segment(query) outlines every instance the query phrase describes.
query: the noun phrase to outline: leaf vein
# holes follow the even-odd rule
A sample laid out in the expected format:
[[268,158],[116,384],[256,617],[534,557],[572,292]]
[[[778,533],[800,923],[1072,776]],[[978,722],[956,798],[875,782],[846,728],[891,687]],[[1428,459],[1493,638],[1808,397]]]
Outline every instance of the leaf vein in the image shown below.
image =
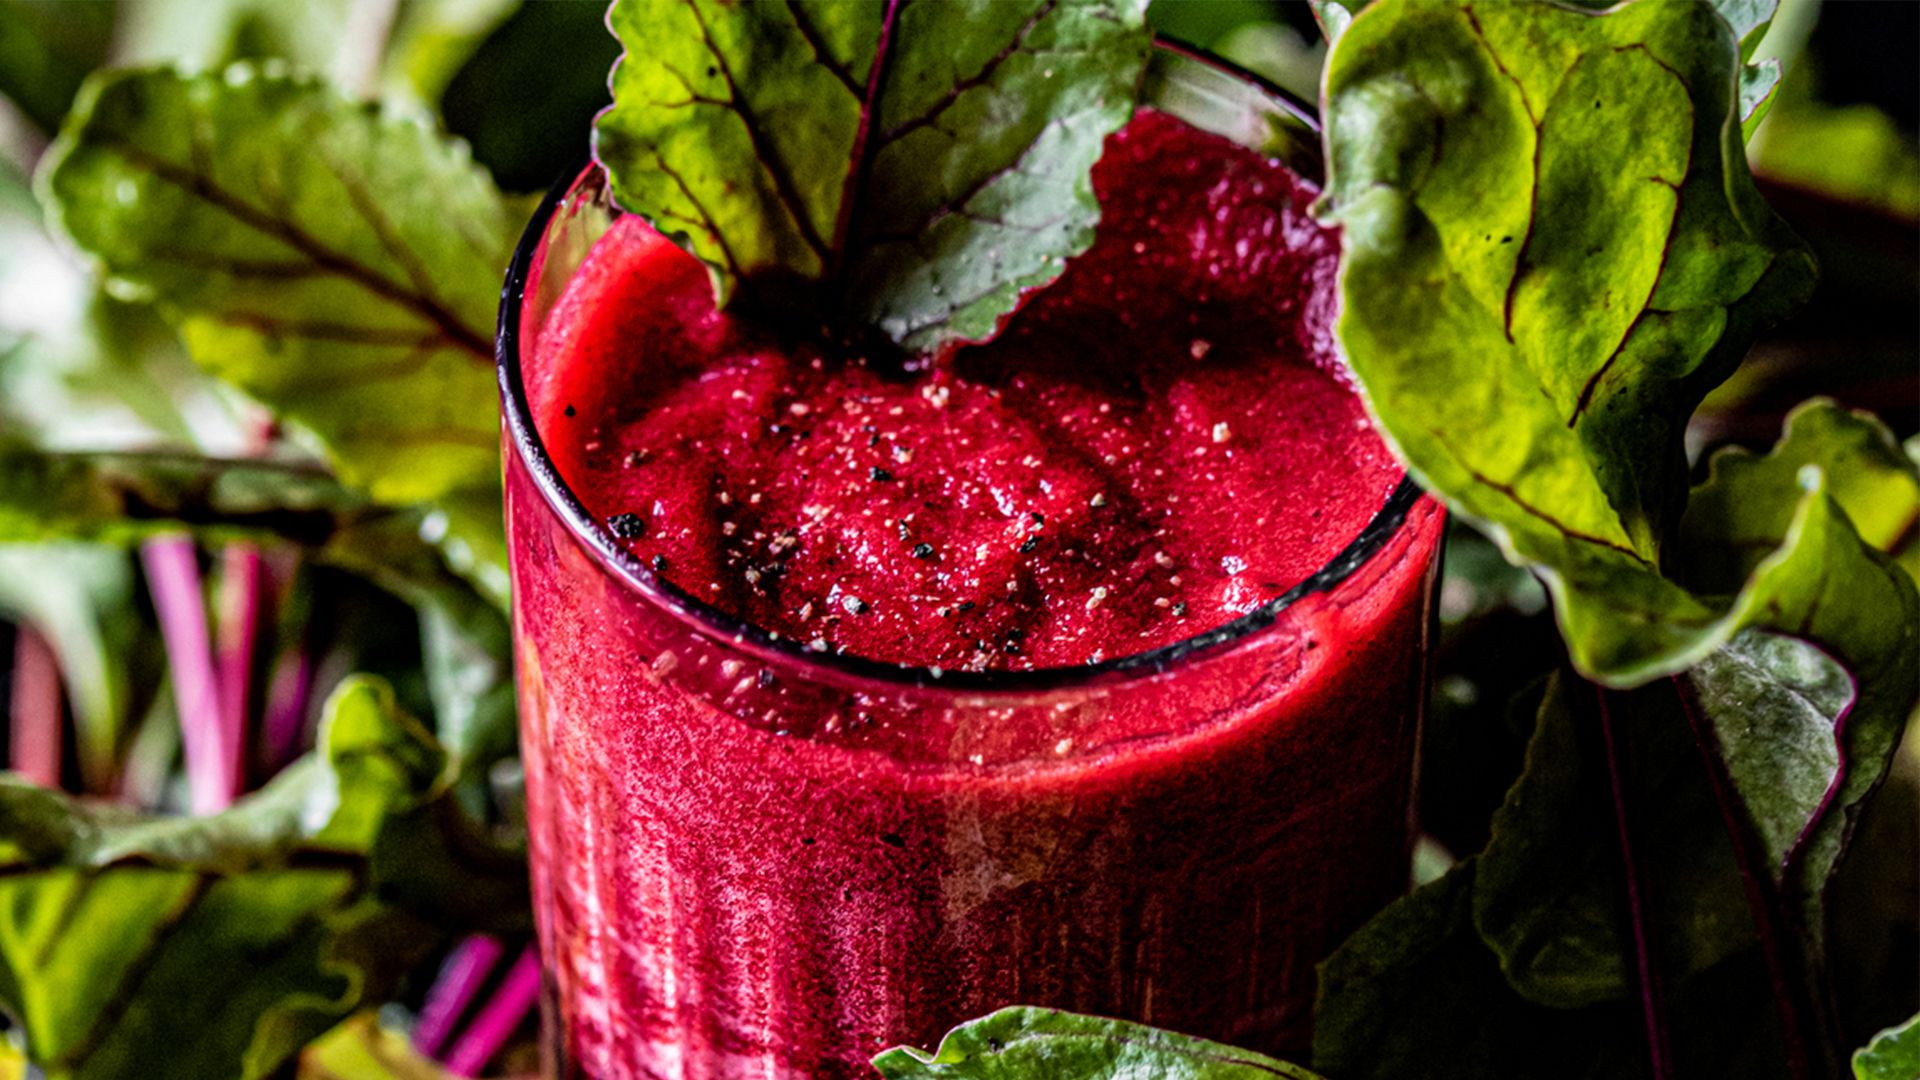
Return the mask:
[[153,154],[121,137],[107,139],[104,143],[157,178],[221,210],[257,232],[283,242],[328,271],[352,281],[375,296],[408,309],[436,325],[447,338],[481,360],[491,364],[491,347],[486,337],[463,324],[457,316],[436,301],[386,277],[352,257],[332,249],[292,222],[290,213],[277,217],[252,205],[216,183],[209,175],[197,173]]
[[864,98],[863,88],[848,70],[830,55],[817,29],[796,0],[786,0],[786,6],[797,31],[812,51],[817,62],[831,74],[858,99]]
[[726,58],[718,47],[697,0],[686,0],[686,4],[693,15],[705,45],[729,91],[730,99],[725,105],[740,119],[760,167],[774,185],[776,195],[795,224],[802,239],[824,264],[830,260],[830,249],[816,231],[806,213],[806,202],[800,195],[795,180],[781,159],[774,155],[762,136],[763,124],[746,100]]
[[1027,39],[1040,22],[1057,9],[1059,0],[1048,0],[1024,22],[1010,42],[988,60],[970,77],[956,81],[927,112],[911,118],[881,134],[878,142],[879,148],[889,145],[913,131],[931,124],[970,90],[990,82],[1002,65],[1010,58],[1023,50]]

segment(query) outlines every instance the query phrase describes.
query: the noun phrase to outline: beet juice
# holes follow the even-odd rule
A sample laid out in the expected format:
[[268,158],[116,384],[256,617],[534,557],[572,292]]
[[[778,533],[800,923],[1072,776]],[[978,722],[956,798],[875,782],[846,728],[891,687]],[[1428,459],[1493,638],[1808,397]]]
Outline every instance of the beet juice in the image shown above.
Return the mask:
[[1131,1019],[1284,1055],[1305,1051],[1316,961],[1405,884],[1410,782],[1438,510],[1412,491],[1339,372],[1330,334],[1337,240],[1307,217],[1312,187],[1277,162],[1163,112],[1146,109],[1110,143],[1092,178],[1103,212],[1095,246],[1019,310],[996,341],[925,361],[772,329],[715,308],[704,268],[633,215],[608,219],[597,173],[542,218],[503,356],[509,425],[507,499],[535,893],[557,1074],[601,1078],[854,1077],[887,1045],[932,1045],[949,1026],[1009,1004],[1044,1005]]

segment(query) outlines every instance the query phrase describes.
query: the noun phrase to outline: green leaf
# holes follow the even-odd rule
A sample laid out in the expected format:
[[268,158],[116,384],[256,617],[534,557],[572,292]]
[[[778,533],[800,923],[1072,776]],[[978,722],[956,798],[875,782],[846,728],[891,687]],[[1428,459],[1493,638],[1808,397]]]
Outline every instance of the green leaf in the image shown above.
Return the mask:
[[[1677,570],[1698,589],[1721,592],[1743,582],[1743,595],[1761,598],[1750,619],[1793,640],[1749,636],[1724,649],[1694,679],[1742,799],[1774,856],[1797,851],[1785,892],[1804,907],[1802,918],[1817,950],[1824,934],[1823,893],[1868,796],[1878,786],[1920,693],[1920,609],[1912,579],[1877,548],[1900,541],[1920,516],[1920,474],[1878,420],[1816,400],[1793,410],[1780,443],[1764,457],[1735,449],[1716,454],[1681,523]],[[1790,498],[1795,484],[1806,494]]]
[[463,150],[420,123],[351,103],[313,80],[291,77],[269,67],[232,66],[222,75],[185,76],[165,69],[112,72],[91,80],[38,176],[39,191],[54,223],[103,266],[120,295],[155,300],[175,319],[195,361],[315,436],[342,479],[382,502],[421,502],[464,487],[497,486],[497,423],[490,341],[500,279],[517,227],[504,201]]
[[1049,282],[1092,241],[1098,209],[1088,176],[1106,137],[1130,117],[1148,51],[1143,0],[979,0],[931,4],[862,3],[724,4],[711,1],[617,0],[609,21],[627,51],[613,74],[614,106],[595,125],[596,154],[611,175],[616,198],[708,263],[723,305],[738,286],[765,304],[805,306],[817,291],[900,342],[919,349],[990,337],[1024,292]]
[[940,1077],[991,1080],[1046,1076],[1050,1080],[1118,1080],[1148,1076],[1173,1080],[1244,1080],[1259,1077],[1283,1077],[1295,1080],[1315,1080],[1312,1072],[1252,1052],[1136,1024],[1031,1007],[1013,1007],[953,1028],[934,1053],[903,1047],[882,1052],[872,1063],[889,1080],[933,1080]]
[[249,459],[223,460],[182,453],[62,453],[0,443],[0,543],[71,541],[122,544],[191,527],[211,541],[281,538],[313,548],[360,524],[395,515],[395,511],[373,505],[314,466]]
[[1769,112],[1782,78],[1781,66],[1777,59],[1766,58],[1742,68],[1739,75],[1738,114],[1742,120],[1742,139],[1750,141]]
[[[1824,890],[1866,797],[1877,785],[1920,689],[1912,585],[1849,527],[1845,509],[1858,506],[1871,534],[1885,543],[1902,534],[1920,503],[1912,466],[1877,422],[1817,401],[1794,412],[1781,443],[1765,457],[1732,450],[1715,457],[1709,478],[1694,494],[1680,532],[1690,557],[1710,553],[1710,565],[1676,568],[1712,592],[1752,579],[1798,619],[1795,632],[1822,641],[1840,662],[1797,638],[1747,629],[1686,675],[1734,788],[1781,879],[1816,960],[1821,952]],[[1621,919],[1622,880],[1604,760],[1594,742],[1596,690],[1561,678],[1546,698],[1528,750],[1526,770],[1493,820],[1492,839],[1478,858],[1472,917],[1514,994],[1561,1010],[1627,998],[1632,992],[1631,943]],[[1633,775],[1626,787],[1629,805],[1658,808],[1659,827],[1640,829],[1636,861],[1657,885],[1647,927],[1668,977],[1693,976],[1730,960],[1756,940],[1736,864],[1676,686],[1655,684],[1630,693],[1605,692],[1614,721],[1634,747]],[[1812,490],[1832,493],[1803,497],[1797,479],[1808,469]]]
[[1472,912],[1477,863],[1469,858],[1437,881],[1413,891],[1374,917],[1321,966],[1314,1030],[1314,1067],[1339,1080],[1415,1080],[1492,1075],[1514,1080],[1613,1076],[1632,1049],[1632,1031],[1616,1010],[1570,1012],[1529,1006],[1508,988],[1493,957],[1473,929]]
[[[1634,990],[1623,873],[1595,713],[1604,701],[1632,754],[1625,803],[1638,808],[1634,855],[1651,893],[1645,924],[1658,968],[1724,1023],[1771,1031],[1776,1023],[1764,998],[1739,1007],[1702,989],[1753,963],[1755,932],[1717,805],[1676,686],[1656,684],[1631,692],[1603,691],[1561,678],[1543,703],[1522,774],[1494,819],[1491,841],[1473,863],[1468,916],[1482,959],[1451,915],[1445,932],[1408,900],[1395,918],[1427,920],[1391,933],[1452,935],[1457,951],[1436,965],[1371,925],[1342,951],[1368,976],[1341,990],[1339,956],[1326,968],[1327,1048],[1314,1063],[1335,1076],[1431,1075],[1413,1057],[1457,1050],[1489,1076],[1552,1074],[1523,1045],[1494,1045],[1496,1033],[1547,1028],[1542,1045],[1575,1045],[1611,1024],[1608,1010],[1627,1009]],[[1787,888],[1818,962],[1824,886],[1862,801],[1884,775],[1891,747],[1920,689],[1910,583],[1852,529],[1846,511],[1857,507],[1870,535],[1884,544],[1904,534],[1920,500],[1910,463],[1877,422],[1818,401],[1796,410],[1778,447],[1763,457],[1736,451],[1719,454],[1681,521],[1674,572],[1712,596],[1758,580],[1778,610],[1796,612],[1795,631],[1820,640],[1845,666],[1793,638],[1748,629],[1687,674],[1738,795],[1776,863],[1799,847]],[[1488,1020],[1476,1027],[1422,1003],[1463,998],[1479,1002]],[[1388,1037],[1389,1017],[1416,1030],[1450,1032],[1441,1045]],[[1692,1052],[1698,1021],[1672,1021],[1679,1052]],[[1731,1075],[1755,1074],[1714,1061],[1713,1069]]]
[[1912,1080],[1920,1075],[1920,1014],[1904,1023],[1881,1032],[1865,1047],[1854,1054],[1852,1063],[1855,1080]]
[[[1562,674],[1551,682],[1528,745],[1525,771],[1509,790],[1486,848],[1382,911],[1322,965],[1315,1014],[1315,1068],[1341,1080],[1412,1080],[1483,1076],[1508,1080],[1645,1077],[1647,1052],[1637,985],[1626,881],[1597,711],[1603,690]],[[1665,984],[1664,1016],[1677,1075],[1782,1077],[1787,1069],[1767,977],[1719,808],[1674,688],[1664,684],[1630,692],[1603,691],[1622,752],[1622,792],[1630,823],[1649,953]]]
[[1770,116],[1763,138],[1755,140],[1755,169],[1759,174],[1841,199],[1867,204],[1908,219],[1920,217],[1920,146],[1890,115],[1871,105],[1828,106],[1807,100],[1784,101]]
[[440,606],[463,630],[490,642],[498,637],[484,620],[499,621],[505,609],[504,546],[497,506],[480,493],[466,493],[427,508],[377,506],[307,463],[252,459],[221,459],[169,453],[48,453],[0,444],[0,464],[9,468],[0,481],[0,544],[46,537],[124,544],[163,534],[189,532],[210,545],[239,540],[284,542],[299,546],[320,561],[355,573],[415,607]]
[[1528,749],[1525,769],[1494,818],[1490,842],[1479,856],[1472,907],[1475,928],[1496,957],[1512,991],[1531,1002],[1563,1009],[1626,999],[1633,993],[1633,943],[1623,919],[1625,887],[1604,751],[1598,740],[1597,695],[1604,693],[1613,723],[1632,747],[1632,776],[1623,781],[1627,803],[1658,814],[1658,827],[1641,827],[1635,837],[1635,861],[1657,889],[1646,918],[1664,973],[1672,978],[1708,970],[1755,942],[1748,905],[1720,816],[1674,688],[1660,684],[1627,694],[1604,690],[1561,675],[1549,685]]
[[506,617],[492,607],[476,604],[460,606],[436,594],[420,604],[422,655],[429,692],[433,698],[437,733],[475,785],[483,785],[488,765],[518,753],[517,708],[511,666],[511,635]]
[[361,677],[344,682],[330,700],[320,751],[225,813],[206,818],[140,818],[118,808],[86,805],[15,781],[0,780],[0,801],[9,824],[0,852],[0,1002],[21,1023],[30,1057],[53,1079],[101,1077],[266,1077],[306,1042],[385,990],[440,939],[442,925],[381,900],[395,884],[372,858],[390,828],[439,800],[444,757],[423,729],[396,709],[386,684]]
[[[1475,931],[1473,911],[1479,860],[1469,857],[1440,879],[1396,901],[1360,929],[1322,966],[1315,1010],[1314,1065],[1323,1074],[1343,1080],[1457,1080],[1462,1077],[1497,1077],[1501,1080],[1642,1080],[1647,1074],[1646,1045],[1638,1002],[1610,1002],[1579,1008],[1547,1008],[1521,998],[1502,976],[1495,957]],[[1768,1011],[1765,973],[1753,956],[1744,955],[1669,987],[1667,1009],[1675,1075],[1786,1079],[1784,1060]]]
[[388,97],[410,95],[426,103],[439,103],[449,84],[487,38],[520,7],[520,0],[409,0],[398,7],[384,60],[384,89]]
[[239,447],[244,441],[222,389],[188,360],[171,327],[144,308],[115,300],[101,289],[78,259],[47,234],[27,181],[0,162],[0,298],[0,399],[0,430],[45,446],[97,449],[140,443]]
[[447,528],[439,512],[377,506],[312,465],[263,459],[217,459],[182,453],[53,453],[0,442],[0,544],[67,542],[127,545],[158,535],[189,532],[206,542],[281,541],[302,547],[321,560],[358,573],[413,604],[435,597],[446,604],[448,591],[473,591],[458,581],[443,536]]
[[[1811,466],[1822,473],[1824,490],[1844,513],[1865,546],[1885,551],[1909,537],[1920,516],[1920,464],[1896,442],[1889,428],[1871,413],[1843,408],[1828,399],[1816,398],[1797,405],[1785,418],[1782,438],[1769,454],[1757,457],[1735,447],[1712,457],[1709,482],[1696,489],[1683,522],[1683,539],[1692,544],[1732,543],[1744,552],[1735,564],[1742,575],[1762,561],[1769,541],[1739,530],[1764,529],[1769,518],[1777,529],[1790,513],[1786,506],[1756,509],[1753,499],[1798,483],[1804,470]],[[1702,574],[1709,568],[1694,566],[1688,572]],[[1693,547],[1683,546],[1679,554],[1688,557]]]
[[1739,46],[1742,60],[1751,59],[1765,36],[1778,9],[1780,0],[1709,0],[1710,6],[1727,24]]
[[[504,551],[472,551],[468,539],[498,532],[498,502],[449,500],[446,508],[427,511],[376,506],[311,465],[255,459],[223,460],[173,453],[54,453],[0,443],[0,545],[43,542],[129,544],[157,535],[188,531],[207,542],[276,541],[298,545],[315,559],[359,574],[420,610],[428,679],[441,735],[458,758],[480,769],[513,749],[514,727],[508,636],[495,560],[504,564]],[[128,587],[123,556],[119,574],[81,573],[21,577],[20,590],[33,588],[65,606],[21,608],[76,636],[85,629],[64,592],[47,593],[62,581],[78,589],[108,589],[123,601]],[[115,557],[105,550],[71,547],[89,566]],[[472,514],[475,522],[463,531],[448,524],[451,514]],[[45,549],[0,547],[0,564],[20,553]],[[0,611],[16,590],[0,583]],[[76,649],[76,661],[90,653]]]
[[1792,622],[1777,593],[1785,581],[1756,579],[1732,597],[1696,594],[1662,574],[1668,530],[1685,498],[1684,424],[1700,397],[1734,365],[1754,333],[1804,298],[1812,284],[1811,258],[1760,199],[1743,165],[1732,94],[1740,54],[1724,21],[1702,5],[1639,2],[1595,14],[1554,6],[1389,2],[1367,7],[1336,46],[1328,68],[1329,220],[1344,226],[1339,335],[1379,425],[1420,480],[1545,579],[1575,663],[1589,678],[1624,686],[1685,669],[1750,623]]
[[1308,0],[1311,9],[1329,45],[1335,43],[1351,23],[1356,12],[1364,6],[1366,0]]
[[451,1076],[432,1061],[419,1055],[404,1036],[381,1026],[376,1012],[366,1011],[354,1016],[305,1048],[301,1053],[297,1080],[447,1080]]
[[124,11],[116,42],[116,60],[136,64],[177,63],[195,70],[216,70],[236,61],[284,59],[310,71],[329,73],[346,91],[369,95],[377,89],[388,99],[436,103],[448,81],[488,34],[518,6],[519,0],[395,0],[390,4],[371,5],[350,0],[312,0],[294,5],[272,0],[147,0]]
[[111,42],[114,20],[114,6],[101,0],[55,4],[7,0],[0,2],[0,96],[12,100],[40,130],[51,132],[59,123],[86,73],[104,60]]
[[1702,712],[1711,720],[1721,754],[1779,881],[1787,859],[1821,806],[1841,767],[1837,724],[1853,710],[1857,698],[1855,683],[1846,669],[1817,647],[1792,637],[1747,630],[1691,670],[1687,677],[1697,693]]
[[[1744,63],[1739,72],[1739,115],[1743,120],[1742,139],[1750,139],[1764,117],[1782,77],[1779,59],[1769,57],[1752,63]],[[1751,60],[1769,28],[1780,0],[1710,0],[1710,5],[1726,22],[1740,46],[1742,61]],[[1329,44],[1337,39],[1369,0],[1308,0]],[[1568,6],[1598,10],[1612,6],[1612,0],[1568,0]]]

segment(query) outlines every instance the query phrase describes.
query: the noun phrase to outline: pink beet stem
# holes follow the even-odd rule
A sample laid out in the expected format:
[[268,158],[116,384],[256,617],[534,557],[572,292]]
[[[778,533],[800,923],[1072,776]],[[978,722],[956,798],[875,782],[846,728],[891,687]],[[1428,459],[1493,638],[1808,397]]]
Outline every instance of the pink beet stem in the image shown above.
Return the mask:
[[520,955],[498,989],[450,1051],[445,1062],[447,1070],[458,1076],[474,1077],[500,1050],[536,1002],[539,993],[541,974],[536,949],[530,945]]
[[266,768],[271,772],[280,769],[297,754],[303,733],[312,683],[313,670],[311,656],[302,642],[277,662],[268,688],[263,729]]
[[188,775],[191,811],[196,814],[214,813],[230,805],[237,793],[240,773],[237,738],[229,740],[221,720],[221,705],[209,636],[196,548],[188,536],[155,537],[142,545],[141,557],[167,649]]
[[39,786],[50,788],[60,787],[62,739],[62,691],[58,661],[48,641],[25,623],[18,625],[10,693],[10,739],[8,767]]
[[220,704],[219,717],[224,745],[234,746],[239,770],[244,774],[244,754],[252,708],[254,658],[265,597],[263,586],[265,571],[259,549],[250,543],[232,543],[222,550],[219,601],[217,680]]
[[497,939],[487,935],[470,935],[457,944],[447,957],[428,993],[413,1031],[413,1046],[424,1057],[434,1058],[503,953],[503,946]]

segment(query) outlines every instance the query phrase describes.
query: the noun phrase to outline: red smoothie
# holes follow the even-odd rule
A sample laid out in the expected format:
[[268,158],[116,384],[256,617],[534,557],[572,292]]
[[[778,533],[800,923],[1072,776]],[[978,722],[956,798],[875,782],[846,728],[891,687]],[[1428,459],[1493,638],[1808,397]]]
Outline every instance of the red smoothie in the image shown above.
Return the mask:
[[1110,143],[1092,178],[1104,212],[1095,245],[1019,311],[997,341],[919,363],[780,336],[714,307],[704,269],[633,216],[617,219],[563,282],[528,286],[554,298],[521,322],[527,406],[554,471],[542,477],[508,447],[508,501],[536,895],[556,1039],[568,1075],[611,1077],[863,1076],[872,1053],[900,1041],[929,1045],[951,1024],[1014,1003],[1116,1015],[1283,1054],[1304,1052],[1316,960],[1403,884],[1408,789],[1430,568],[1441,518],[1424,499],[1362,536],[1403,477],[1338,374],[1330,330],[1336,240],[1306,217],[1312,189],[1277,163],[1162,114],[1144,112]]

